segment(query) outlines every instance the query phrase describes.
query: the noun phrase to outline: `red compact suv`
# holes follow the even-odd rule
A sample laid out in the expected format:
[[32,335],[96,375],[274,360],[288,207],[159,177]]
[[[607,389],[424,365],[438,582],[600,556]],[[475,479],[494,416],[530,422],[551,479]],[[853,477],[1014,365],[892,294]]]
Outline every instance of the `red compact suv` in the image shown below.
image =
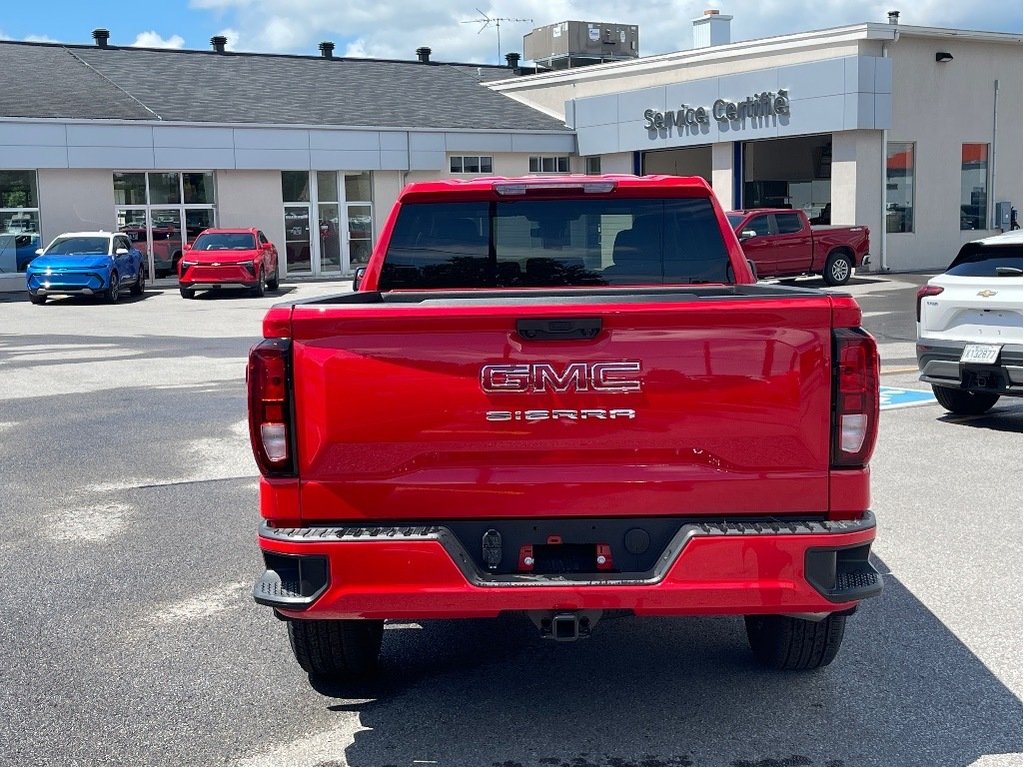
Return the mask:
[[279,263],[277,250],[261,231],[255,228],[223,229],[205,229],[190,245],[185,245],[185,252],[179,263],[179,287],[182,298],[193,299],[197,290],[236,286],[250,289],[257,296],[263,296],[267,288],[277,290],[279,283]]

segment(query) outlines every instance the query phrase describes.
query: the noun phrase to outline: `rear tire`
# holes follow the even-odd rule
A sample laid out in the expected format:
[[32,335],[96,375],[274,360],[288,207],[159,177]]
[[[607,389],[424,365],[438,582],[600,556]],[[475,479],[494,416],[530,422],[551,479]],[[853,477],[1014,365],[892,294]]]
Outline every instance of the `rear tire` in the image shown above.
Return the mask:
[[369,678],[377,672],[379,656],[382,642],[384,621],[378,620],[289,620],[288,625],[289,639],[294,656],[302,669],[312,676],[332,679],[339,682],[351,681]]
[[823,275],[825,283],[830,286],[838,286],[847,283],[852,275],[853,265],[851,258],[847,253],[839,251],[831,253],[827,258]]
[[179,288],[181,297],[185,299],[195,299],[195,290],[182,287]]
[[29,298],[32,304],[38,305],[42,305],[46,303],[48,297],[44,294],[34,295],[30,293]]
[[272,278],[268,279],[266,284],[266,288],[271,291],[277,291],[279,287],[279,269],[274,273]]
[[831,614],[819,622],[777,615],[753,615],[744,617],[749,644],[756,659],[766,666],[781,670],[809,670],[826,666],[833,661],[840,648],[844,634],[846,615]]
[[979,415],[984,413],[994,406],[1001,396],[993,393],[977,392],[936,385],[932,385],[932,389],[937,401],[947,410],[958,415]]

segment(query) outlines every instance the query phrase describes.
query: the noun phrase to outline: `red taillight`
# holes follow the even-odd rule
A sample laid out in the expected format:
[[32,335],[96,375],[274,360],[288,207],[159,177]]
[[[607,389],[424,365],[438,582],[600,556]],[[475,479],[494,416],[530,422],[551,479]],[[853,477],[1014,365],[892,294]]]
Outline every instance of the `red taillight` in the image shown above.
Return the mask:
[[922,301],[925,297],[937,295],[943,292],[944,288],[942,286],[932,285],[924,285],[918,289],[916,296],[916,319],[919,324],[921,320],[921,311]]
[[286,339],[268,339],[254,346],[250,351],[247,373],[249,401],[249,422],[251,443],[258,466],[263,474],[269,476],[287,476],[295,474],[295,462],[289,389],[290,342]]
[[862,330],[843,328],[834,330],[834,388],[832,434],[832,467],[865,467],[872,454],[877,435],[879,407],[879,362],[876,344],[873,338]]

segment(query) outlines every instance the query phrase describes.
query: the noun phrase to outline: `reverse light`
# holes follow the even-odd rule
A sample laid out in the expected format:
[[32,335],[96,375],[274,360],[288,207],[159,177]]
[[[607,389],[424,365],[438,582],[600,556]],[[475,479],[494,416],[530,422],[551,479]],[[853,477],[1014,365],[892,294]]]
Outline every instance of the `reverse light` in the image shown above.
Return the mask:
[[872,454],[877,436],[879,405],[879,362],[876,344],[872,337],[860,329],[841,328],[834,331],[833,338],[834,365],[833,406],[832,432],[833,436],[831,463],[833,467],[865,467]]
[[268,476],[290,476],[295,474],[295,460],[293,440],[291,405],[289,394],[290,376],[290,341],[286,339],[267,339],[254,346],[250,351],[247,373],[250,437],[254,455],[261,472]]
[[921,320],[921,312],[922,302],[925,297],[941,294],[944,290],[943,286],[933,285],[924,285],[917,290],[916,297],[916,319],[919,324]]

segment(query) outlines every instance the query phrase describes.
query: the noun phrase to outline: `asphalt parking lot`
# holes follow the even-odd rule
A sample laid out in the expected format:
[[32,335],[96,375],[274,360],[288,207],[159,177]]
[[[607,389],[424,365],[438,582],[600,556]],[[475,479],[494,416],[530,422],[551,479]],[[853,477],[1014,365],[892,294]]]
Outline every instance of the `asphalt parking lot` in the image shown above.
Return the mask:
[[[880,522],[875,561],[886,576],[886,591],[852,617],[836,663],[813,674],[774,673],[754,666],[738,618],[612,619],[602,622],[591,639],[571,645],[542,641],[526,619],[390,625],[385,633],[382,680],[357,692],[312,687],[291,657],[284,626],[249,598],[258,573],[256,471],[247,440],[244,372],[247,349],[259,337],[263,310],[280,300],[340,291],[348,284],[301,283],[259,299],[238,293],[183,301],[175,289],[156,289],[113,306],[63,298],[35,307],[22,296],[0,296],[0,560],[6,569],[0,681],[0,764],[323,765],[1020,765],[1022,761],[1022,401],[1005,398],[984,417],[951,417],[932,401],[915,375],[913,294],[923,275],[854,278],[849,288],[865,309],[865,324],[880,342],[885,387],[926,393],[922,403],[885,409],[873,465],[873,508]],[[339,407],[358,406],[356,388],[337,394]]]

